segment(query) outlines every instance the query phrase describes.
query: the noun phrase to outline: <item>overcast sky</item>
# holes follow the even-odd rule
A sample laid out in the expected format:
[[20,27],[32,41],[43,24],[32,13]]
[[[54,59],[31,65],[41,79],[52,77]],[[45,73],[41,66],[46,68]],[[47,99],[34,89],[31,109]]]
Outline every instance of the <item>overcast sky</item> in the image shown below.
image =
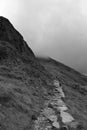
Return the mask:
[[12,22],[15,27],[23,36],[36,55],[42,55],[51,57],[56,59],[74,68],[83,73],[87,73],[87,0],[0,0],[0,15],[7,17]]

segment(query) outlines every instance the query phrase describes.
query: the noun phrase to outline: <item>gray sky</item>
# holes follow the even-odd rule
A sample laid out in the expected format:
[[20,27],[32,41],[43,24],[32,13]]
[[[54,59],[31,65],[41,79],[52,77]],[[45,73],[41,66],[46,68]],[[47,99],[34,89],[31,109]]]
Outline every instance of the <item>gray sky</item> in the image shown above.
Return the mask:
[[10,20],[14,25],[19,32],[24,36],[24,38],[32,49],[36,55],[40,55],[49,56],[58,60],[78,70],[83,73],[87,73],[87,0],[0,0],[0,15],[2,15],[10,19]]

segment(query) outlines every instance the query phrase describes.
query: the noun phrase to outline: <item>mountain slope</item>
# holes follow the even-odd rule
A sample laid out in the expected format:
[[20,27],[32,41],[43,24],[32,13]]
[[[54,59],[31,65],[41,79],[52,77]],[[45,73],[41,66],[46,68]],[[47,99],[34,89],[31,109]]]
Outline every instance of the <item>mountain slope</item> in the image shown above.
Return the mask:
[[27,57],[29,55],[34,56],[33,52],[32,51],[28,46],[21,35],[13,26],[8,19],[4,18],[5,17],[0,17],[0,39],[1,41],[5,41],[12,44],[9,45],[12,45],[20,54],[25,56],[25,53]]
[[52,84],[52,80],[51,76],[37,60],[33,52],[28,46],[19,32],[15,30],[13,26],[6,18],[2,17],[0,17],[0,129],[3,130],[28,130],[32,129],[34,118],[36,118],[40,111],[43,106],[44,102],[45,99],[48,94],[48,90],[52,89],[53,88]]
[[87,130],[87,77],[78,72],[71,68],[59,62],[58,62],[51,58],[38,58],[38,60],[45,68],[53,77],[54,79],[59,80],[62,85],[65,95],[66,96],[64,100],[66,103],[69,109],[69,111],[78,122],[80,122],[81,126],[82,127],[78,129],[85,130]]
[[[41,113],[46,111],[43,110],[50,110],[55,112],[56,114],[55,118],[59,118],[59,112],[55,110],[53,110],[56,106],[60,100],[59,99],[59,94],[54,92],[55,88],[54,82],[55,80],[60,81],[61,84],[65,95],[65,98],[61,99],[65,103],[67,107],[69,112],[76,121],[80,123],[79,128],[75,128],[74,130],[87,130],[87,86],[87,77],[64,65],[50,58],[51,59],[37,59],[34,54],[33,52],[28,46],[21,35],[13,26],[8,19],[4,18],[5,17],[0,17],[0,129],[3,130],[43,130],[41,129],[45,127],[39,126],[41,127],[37,128],[37,123],[41,122],[40,121],[39,119],[43,120],[45,115],[45,120],[47,124],[47,127],[45,125],[43,121],[41,125],[45,126],[46,130],[57,130],[58,126],[58,124],[57,120],[52,123],[48,118],[47,115],[48,114],[49,116],[50,111],[47,112],[49,113],[44,113],[43,118],[41,114]],[[50,103],[47,107],[48,102],[56,104],[51,106],[50,107]],[[52,128],[46,128],[48,127],[49,123]],[[59,129],[61,130],[64,129],[68,129],[64,127]],[[64,124],[61,124],[61,118],[60,121],[61,126]],[[72,128],[69,128],[69,130],[72,130]],[[54,98],[56,98],[55,100],[54,102]],[[52,107],[54,108],[49,108]]]

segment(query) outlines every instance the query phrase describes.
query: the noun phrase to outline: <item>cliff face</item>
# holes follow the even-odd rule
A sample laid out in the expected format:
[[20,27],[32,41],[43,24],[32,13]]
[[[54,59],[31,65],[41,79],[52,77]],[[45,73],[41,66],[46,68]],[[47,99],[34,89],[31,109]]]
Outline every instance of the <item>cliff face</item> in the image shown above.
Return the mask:
[[35,57],[33,52],[32,51],[28,46],[19,32],[15,30],[13,26],[6,18],[0,17],[0,129],[3,130],[27,130],[32,128],[33,122],[33,118],[31,117],[37,118],[37,114],[38,115],[40,110],[43,105],[45,99],[48,94],[48,89],[49,91],[52,87],[51,81],[52,81],[51,75],[44,69],[44,67],[40,65],[40,64]]

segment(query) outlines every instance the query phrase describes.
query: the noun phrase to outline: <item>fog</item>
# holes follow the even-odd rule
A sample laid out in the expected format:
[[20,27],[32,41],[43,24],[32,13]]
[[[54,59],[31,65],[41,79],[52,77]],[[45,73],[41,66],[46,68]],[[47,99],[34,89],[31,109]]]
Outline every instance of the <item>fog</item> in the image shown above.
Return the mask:
[[87,73],[87,22],[87,0],[0,0],[0,15],[7,17],[13,24],[16,29],[21,33],[28,44],[32,49],[36,55],[43,56],[48,56],[53,58],[69,66],[74,68],[82,73]]

